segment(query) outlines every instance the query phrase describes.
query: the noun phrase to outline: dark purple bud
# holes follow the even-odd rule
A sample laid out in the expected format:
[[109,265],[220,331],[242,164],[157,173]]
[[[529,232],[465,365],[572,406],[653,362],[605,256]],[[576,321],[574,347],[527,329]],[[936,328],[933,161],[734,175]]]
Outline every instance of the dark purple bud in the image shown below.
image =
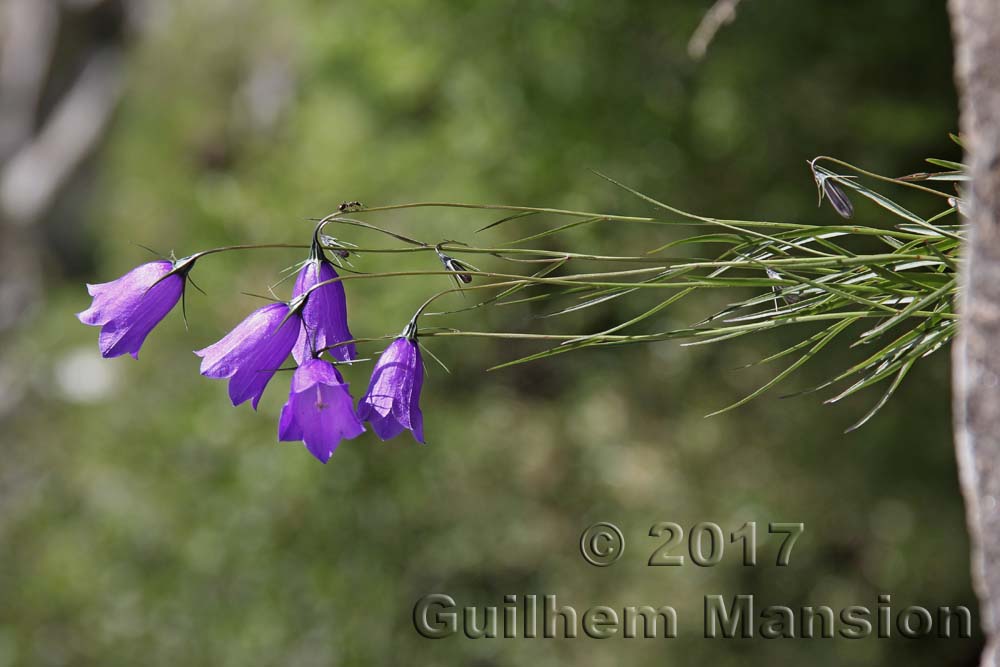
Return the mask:
[[836,212],[844,218],[851,218],[853,214],[853,205],[846,195],[829,172],[815,165],[815,160],[809,160],[808,162],[817,186],[819,197],[818,205],[821,205],[824,196],[829,199]]
[[853,213],[853,205],[839,185],[831,177],[826,177],[823,181],[821,185],[823,192],[835,210],[840,216],[848,219],[852,217]]

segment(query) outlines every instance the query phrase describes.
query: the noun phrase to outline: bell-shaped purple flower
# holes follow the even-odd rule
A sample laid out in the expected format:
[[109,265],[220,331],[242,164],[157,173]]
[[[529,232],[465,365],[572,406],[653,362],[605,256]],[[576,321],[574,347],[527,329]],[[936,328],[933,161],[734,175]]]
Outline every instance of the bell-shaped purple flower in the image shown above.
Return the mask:
[[349,361],[357,357],[354,343],[329,347],[354,339],[347,324],[347,310],[345,290],[342,282],[338,281],[312,289],[315,285],[339,277],[333,266],[323,255],[322,249],[314,248],[313,256],[307,261],[300,271],[294,287],[293,298],[308,293],[302,312],[302,327],[292,355],[300,365],[314,357],[313,352],[329,348],[328,353],[337,360]]
[[189,258],[175,262],[165,260],[155,261],[138,266],[116,280],[107,283],[87,285],[88,291],[93,298],[90,308],[76,315],[83,324],[102,327],[99,338],[99,346],[103,357],[107,358],[120,356],[127,353],[136,358],[144,341],[153,328],[160,322],[183,296],[187,272],[193,264],[193,260]]
[[296,370],[292,378],[289,398],[280,415],[278,430],[278,441],[303,441],[309,452],[325,465],[341,440],[354,438],[364,432],[364,427],[355,412],[352,398],[342,376],[332,364],[324,360],[310,358]]
[[411,430],[416,440],[424,444],[422,413],[419,406],[419,397],[423,382],[423,365],[419,348],[413,337],[404,335],[397,338],[381,355],[373,370],[368,390],[359,402],[358,416],[361,420],[369,422],[380,439],[385,440],[391,439],[406,429]]
[[300,324],[298,313],[292,312],[286,303],[272,303],[256,310],[217,343],[195,352],[202,360],[200,371],[202,375],[215,379],[229,378],[229,395],[234,407],[252,398],[252,407],[256,408],[268,382],[290,353],[297,338]]

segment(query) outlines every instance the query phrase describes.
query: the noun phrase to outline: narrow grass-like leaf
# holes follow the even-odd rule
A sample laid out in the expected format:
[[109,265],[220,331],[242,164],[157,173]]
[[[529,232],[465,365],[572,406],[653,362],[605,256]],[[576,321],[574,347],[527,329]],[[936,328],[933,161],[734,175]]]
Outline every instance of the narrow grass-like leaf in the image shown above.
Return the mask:
[[852,324],[859,318],[850,318],[845,320],[835,323],[829,327],[822,329],[814,335],[778,352],[753,362],[746,364],[739,368],[749,368],[766,364],[784,357],[812,344],[826,335],[831,329],[842,325],[845,329]]
[[925,161],[933,165],[958,172],[967,172],[967,166],[961,163],[948,160],[933,158],[926,158]]
[[846,319],[829,328],[824,336],[818,341],[806,353],[764,385],[742,399],[724,408],[711,413],[707,417],[715,416],[731,410],[742,405],[759,396],[786,378],[813,357],[854,321]]
[[910,304],[883,323],[861,334],[862,339],[869,339],[880,335],[886,331],[897,325],[914,313],[924,309],[953,290],[955,285],[954,280],[924,297]]
[[602,221],[606,221],[607,218],[600,216],[595,216],[564,224],[548,230],[514,240],[509,242],[508,245],[517,245],[547,237],[573,228]]
[[916,361],[916,359],[911,359],[901,367],[887,390],[873,407],[857,422],[846,430],[845,433],[850,433],[860,428],[879,412],[894,393]]
[[507,216],[485,226],[476,230],[476,234],[498,226],[513,220],[525,217],[536,215],[540,212],[537,211],[522,211]]

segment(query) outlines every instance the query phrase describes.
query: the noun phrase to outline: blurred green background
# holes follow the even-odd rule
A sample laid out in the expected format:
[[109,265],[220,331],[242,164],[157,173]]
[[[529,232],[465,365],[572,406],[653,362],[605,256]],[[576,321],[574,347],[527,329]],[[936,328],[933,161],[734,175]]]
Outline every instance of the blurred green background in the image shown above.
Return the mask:
[[[312,217],[354,198],[371,205],[432,200],[519,204],[650,215],[652,208],[589,173],[594,168],[682,208],[719,216],[832,222],[833,211],[819,208],[805,159],[827,153],[893,176],[923,170],[923,157],[958,158],[948,23],[943,2],[746,2],[698,63],[685,47],[709,1],[572,2],[174,0],[169,3],[64,3],[61,29],[81,36],[70,43],[120,38],[124,47],[124,95],[105,136],[42,216],[29,225],[6,221],[3,241],[29,268],[5,275],[7,328],[1,333],[0,665],[452,665],[861,664],[972,665],[981,640],[906,639],[743,641],[700,638],[703,595],[755,593],[759,604],[876,605],[876,595],[890,593],[895,606],[975,605],[969,582],[966,533],[950,438],[948,352],[939,353],[913,372],[883,412],[859,433],[841,433],[879,397],[872,393],[826,408],[817,395],[780,400],[778,394],[816,384],[857,357],[857,351],[834,349],[778,390],[724,416],[702,418],[769,380],[775,367],[732,370],[790,344],[789,332],[685,349],[674,342],[573,354],[487,374],[486,367],[540,348],[527,344],[445,338],[427,342],[453,373],[430,364],[423,399],[428,447],[404,436],[383,445],[370,433],[344,444],[323,467],[297,443],[276,444],[276,421],[289,376],[276,376],[256,412],[229,406],[224,383],[200,378],[193,350],[215,341],[261,301],[240,292],[264,293],[303,252],[267,250],[217,256],[199,263],[188,302],[189,331],[176,311],[150,336],[139,359],[100,360],[96,333],[72,316],[90,304],[83,283],[107,281],[151,257],[136,242],[179,255],[232,242],[307,242]],[[410,615],[418,597],[447,592],[462,605],[501,605],[504,594],[552,594],[575,607],[673,604],[680,614],[680,638],[673,640],[427,640],[415,633]],[[730,532],[748,521],[799,521],[807,526],[787,568],[773,567],[777,541],[761,529],[761,565],[743,568],[732,548],[718,567],[650,568],[650,524],[671,520],[685,526],[713,520]],[[395,333],[428,294],[448,286],[443,277],[349,283],[350,324],[357,337]],[[422,239],[498,244],[554,224],[533,217],[476,235],[496,215],[420,208],[365,218]],[[534,320],[545,306],[493,309],[440,322],[484,330],[590,332],[643,311],[651,297],[640,296],[559,320]],[[550,243],[580,251],[636,254],[670,239],[660,227],[590,225]],[[621,525],[629,548],[616,566],[594,569],[578,553],[580,533],[595,520]],[[646,331],[689,325],[721,302],[690,298],[665,312]],[[436,268],[432,255],[361,255],[357,269]],[[48,87],[73,73],[80,56],[68,46]],[[859,222],[892,224],[870,203],[855,202]],[[364,390],[369,365],[346,370],[356,396]],[[372,240],[345,228],[332,232],[357,244]]]

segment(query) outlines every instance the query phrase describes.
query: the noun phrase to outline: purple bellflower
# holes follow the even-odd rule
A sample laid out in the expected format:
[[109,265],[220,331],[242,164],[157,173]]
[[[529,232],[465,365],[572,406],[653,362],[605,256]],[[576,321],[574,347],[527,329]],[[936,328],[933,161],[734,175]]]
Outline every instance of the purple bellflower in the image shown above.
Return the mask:
[[338,361],[349,361],[357,357],[355,344],[335,345],[354,339],[348,327],[346,297],[343,283],[339,281],[314,288],[318,284],[339,277],[332,264],[328,261],[319,242],[319,228],[313,239],[310,257],[300,271],[295,284],[293,296],[298,297],[308,293],[302,311],[302,327],[293,350],[293,355],[297,363],[302,364],[314,356],[313,352],[319,352],[329,347],[328,352]]
[[288,356],[298,337],[300,320],[294,300],[293,306],[283,303],[272,303],[257,309],[223,338],[214,344],[194,353],[202,358],[200,370],[202,375],[217,379],[229,378],[229,395],[234,407],[250,399],[255,410],[268,382]]
[[422,413],[419,406],[419,397],[423,382],[423,365],[415,334],[415,324],[411,322],[401,336],[396,338],[381,355],[373,370],[368,390],[359,402],[358,415],[361,420],[369,422],[378,437],[382,440],[391,439],[406,429],[411,430],[415,439],[424,444]]
[[93,298],[90,308],[76,315],[83,324],[102,327],[99,338],[99,346],[103,357],[107,358],[130,354],[135,358],[148,334],[167,314],[183,296],[188,273],[194,264],[194,258],[190,257],[175,261],[161,260],[147,263],[137,267],[115,280],[107,283],[87,285],[88,291]]
[[289,397],[281,412],[278,429],[278,441],[303,441],[310,453],[325,465],[341,440],[354,438],[364,432],[364,426],[356,414],[348,386],[337,369],[327,361],[311,358],[297,368],[292,378]]

